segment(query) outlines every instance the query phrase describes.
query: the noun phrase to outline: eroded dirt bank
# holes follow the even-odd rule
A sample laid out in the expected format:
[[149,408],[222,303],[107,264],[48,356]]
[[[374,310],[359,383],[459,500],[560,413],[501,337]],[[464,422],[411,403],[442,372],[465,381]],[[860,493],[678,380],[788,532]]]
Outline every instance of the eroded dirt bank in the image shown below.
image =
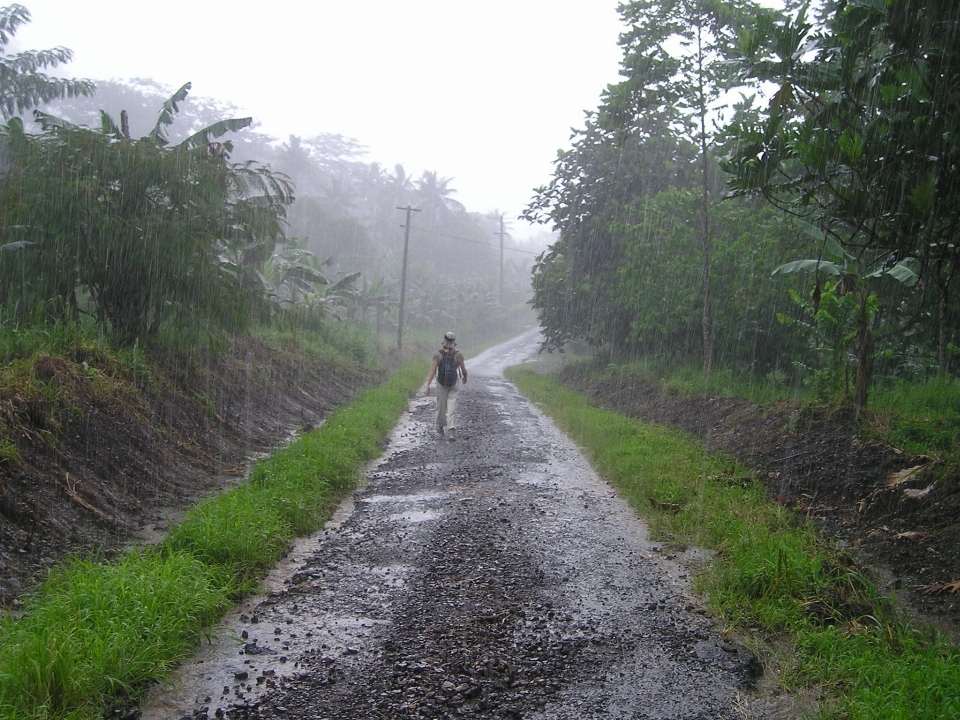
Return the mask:
[[418,397],[396,431],[386,455],[370,469],[368,484],[349,500],[328,528],[299,545],[291,559],[270,577],[271,594],[251,600],[228,620],[216,639],[145,704],[143,718],[451,718],[661,718],[714,720],[779,716],[774,706],[751,695],[760,665],[749,652],[720,636],[691,593],[687,568],[670,548],[648,541],[645,527],[618,496],[591,471],[577,449],[499,375],[501,367],[535,351],[535,336],[530,336],[469,362],[470,382],[462,391],[460,433],[456,443],[436,437],[433,398]]
[[347,401],[365,380],[355,367],[336,366],[285,342],[270,346],[260,340],[236,340],[225,355],[208,359],[168,356],[146,374],[125,375],[110,358],[77,348],[72,358],[36,357],[24,371],[24,383],[43,382],[48,390],[31,394],[15,387],[0,387],[0,431],[17,445],[20,460],[0,462],[0,604],[14,602],[20,594],[44,576],[48,568],[70,553],[111,553],[142,530],[158,535],[167,529],[167,518],[209,493],[242,479],[251,459],[283,442],[294,430],[320,422],[331,409]]
[[[758,472],[759,479],[767,486],[771,499],[796,508],[848,548],[860,563],[874,570],[875,580],[920,616],[955,637],[960,636],[960,485],[957,467],[950,468],[938,482],[934,478],[935,462],[930,458],[915,458],[885,443],[860,441],[858,421],[853,408],[800,408],[796,403],[781,402],[766,406],[753,405],[741,398],[703,396],[687,398],[669,394],[656,384],[628,375],[587,380],[571,371],[561,373],[561,381],[591,397],[596,405],[653,423],[679,427],[703,441],[710,451],[728,453]],[[917,470],[898,482],[896,472]]]

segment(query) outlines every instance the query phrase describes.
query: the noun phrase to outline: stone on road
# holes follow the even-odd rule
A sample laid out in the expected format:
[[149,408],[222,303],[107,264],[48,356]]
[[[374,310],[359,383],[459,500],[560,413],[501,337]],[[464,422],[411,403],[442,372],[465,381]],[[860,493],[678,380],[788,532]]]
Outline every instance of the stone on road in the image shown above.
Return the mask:
[[694,600],[685,570],[647,537],[646,528],[622,499],[592,471],[576,447],[500,375],[502,368],[536,354],[535,332],[468,361],[470,384],[461,387],[458,441],[449,443],[434,431],[435,397],[417,396],[395,431],[385,455],[370,467],[365,485],[346,501],[323,531],[300,543],[289,559],[270,576],[271,594],[251,599],[225,622],[223,630],[174,679],[150,695],[143,718],[528,718],[549,719],[620,718],[712,720],[764,717],[747,692],[759,664],[748,651],[723,639]]

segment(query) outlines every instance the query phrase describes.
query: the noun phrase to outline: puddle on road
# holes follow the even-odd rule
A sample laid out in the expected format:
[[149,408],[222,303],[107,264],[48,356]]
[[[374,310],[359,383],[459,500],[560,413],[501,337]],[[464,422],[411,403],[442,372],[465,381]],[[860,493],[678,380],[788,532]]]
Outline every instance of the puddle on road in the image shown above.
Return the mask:
[[380,577],[384,585],[394,588],[404,587],[406,579],[410,574],[413,569],[411,565],[395,564],[396,565],[366,568],[369,572]]
[[436,520],[442,517],[443,513],[432,511],[409,511],[389,516],[388,521],[413,524]]
[[427,502],[445,499],[454,494],[450,492],[429,491],[420,493],[400,495],[374,495],[358,498],[359,502],[372,504],[383,503],[412,503]]
[[[306,604],[300,606],[295,625],[289,624],[282,604],[276,607],[262,604],[268,596],[261,594],[249,598],[225,616],[209,640],[165,683],[151,688],[142,704],[141,720],[168,720],[209,705],[211,717],[216,707],[225,710],[234,705],[253,702],[273,687],[277,678],[297,672],[294,660],[312,651],[343,660],[364,647],[366,640],[385,620],[363,616],[332,614],[329,605],[314,613]],[[278,592],[289,588],[289,582],[308,560],[316,555],[320,537],[327,531],[336,530],[354,512],[354,496],[347,496],[323,530],[297,542],[290,553],[268,575],[264,582],[265,591]],[[377,579],[370,587],[403,588],[412,569],[403,563],[362,568]],[[321,570],[306,573],[302,581],[327,590]]]

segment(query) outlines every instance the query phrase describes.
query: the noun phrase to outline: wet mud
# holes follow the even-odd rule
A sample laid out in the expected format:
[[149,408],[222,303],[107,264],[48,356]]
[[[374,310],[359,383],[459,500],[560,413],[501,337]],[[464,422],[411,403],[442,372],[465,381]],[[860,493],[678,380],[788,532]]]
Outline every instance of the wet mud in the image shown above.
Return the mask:
[[435,398],[417,396],[395,431],[385,455],[370,467],[365,485],[343,503],[324,530],[303,541],[267,581],[268,594],[249,599],[182,670],[151,694],[142,708],[144,720],[178,718],[535,718],[539,719],[628,718],[709,719],[786,717],[753,691],[762,669],[750,651],[722,636],[691,591],[690,562],[648,538],[646,528],[614,490],[595,476],[578,450],[499,374],[503,366],[536,354],[536,335],[529,335],[468,362],[470,383],[461,389],[458,439],[453,443],[435,433]]

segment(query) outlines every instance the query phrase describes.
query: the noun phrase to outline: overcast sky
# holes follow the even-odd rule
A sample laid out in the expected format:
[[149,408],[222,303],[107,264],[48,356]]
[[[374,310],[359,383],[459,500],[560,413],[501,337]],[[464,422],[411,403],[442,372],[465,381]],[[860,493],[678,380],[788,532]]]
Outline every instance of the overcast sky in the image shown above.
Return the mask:
[[[66,75],[96,79],[149,77],[175,88],[190,80],[194,94],[227,100],[260,122],[260,130],[285,140],[290,133],[306,137],[333,132],[354,138],[369,149],[367,159],[390,167],[399,162],[414,176],[428,169],[452,180],[456,198],[476,213],[499,210],[515,217],[529,201],[533,188],[548,182],[557,149],[568,147],[571,127],[582,127],[583,111],[596,109],[602,89],[618,79],[620,26],[616,0],[314,0],[310,2],[182,0],[106,2],[94,0],[24,1],[34,20],[16,34],[18,48],[41,49],[64,45],[76,53]],[[515,220],[514,235],[523,237],[529,230]]]

